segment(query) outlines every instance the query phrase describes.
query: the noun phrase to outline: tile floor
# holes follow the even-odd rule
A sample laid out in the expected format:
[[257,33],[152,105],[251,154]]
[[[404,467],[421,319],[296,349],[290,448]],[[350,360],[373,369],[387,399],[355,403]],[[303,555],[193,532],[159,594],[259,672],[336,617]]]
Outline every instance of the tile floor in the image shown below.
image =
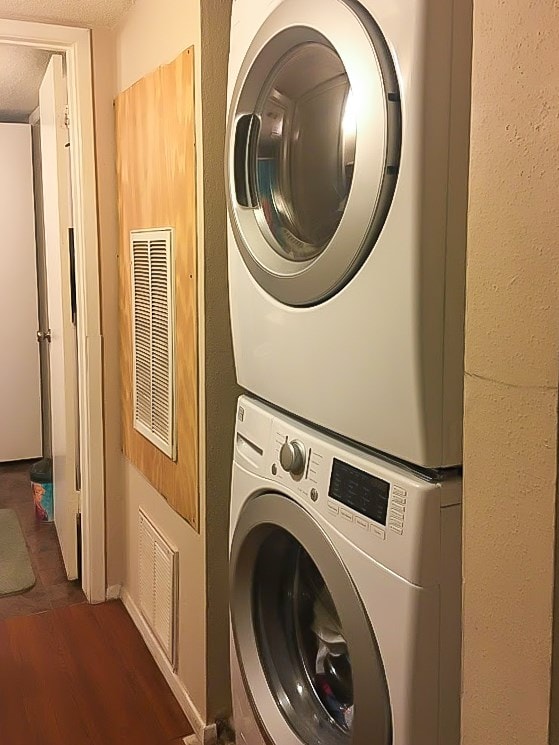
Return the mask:
[[87,601],[78,581],[71,582],[67,580],[56,532],[53,524],[36,521],[29,477],[30,462],[19,462],[0,465],[0,508],[13,508],[18,516],[30,554],[32,564],[37,580],[35,586],[26,592],[16,595],[0,597],[0,620],[15,616],[29,615]]

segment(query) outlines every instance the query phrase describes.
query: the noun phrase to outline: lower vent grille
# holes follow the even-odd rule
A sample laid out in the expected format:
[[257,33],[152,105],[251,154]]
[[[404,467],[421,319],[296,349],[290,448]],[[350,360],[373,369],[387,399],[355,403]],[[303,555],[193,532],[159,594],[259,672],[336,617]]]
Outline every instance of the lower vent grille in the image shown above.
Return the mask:
[[177,663],[177,649],[176,638],[177,634],[178,584],[178,553],[162,535],[144,512],[139,510],[139,573],[140,607],[141,612],[169,661],[175,670]]

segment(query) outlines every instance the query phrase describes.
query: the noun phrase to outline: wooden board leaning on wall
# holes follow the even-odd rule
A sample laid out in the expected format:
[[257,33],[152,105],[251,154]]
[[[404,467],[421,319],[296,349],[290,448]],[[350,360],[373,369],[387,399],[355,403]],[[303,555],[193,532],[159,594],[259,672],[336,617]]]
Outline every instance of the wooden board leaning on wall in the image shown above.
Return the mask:
[[[115,101],[119,224],[120,352],[123,452],[182,517],[198,530],[198,357],[197,334],[196,201],[194,82],[193,49],[189,48],[171,63],[156,70],[119,95]],[[133,428],[130,230],[174,227],[175,265],[176,337],[175,341],[176,387],[177,459],[175,463]]]

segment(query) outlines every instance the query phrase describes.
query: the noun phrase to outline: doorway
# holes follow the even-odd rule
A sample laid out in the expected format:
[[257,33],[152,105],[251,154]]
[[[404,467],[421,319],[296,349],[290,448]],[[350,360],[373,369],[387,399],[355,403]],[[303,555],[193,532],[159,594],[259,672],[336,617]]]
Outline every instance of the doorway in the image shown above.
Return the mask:
[[[61,270],[61,286],[47,282],[48,322],[42,312],[41,323],[37,323],[43,370],[42,455],[53,455],[54,502],[58,511],[56,526],[64,557],[65,573],[72,580],[80,573],[84,594],[92,603],[105,600],[104,468],[103,451],[102,383],[96,200],[90,37],[89,30],[18,21],[0,20],[0,47],[7,45],[48,55],[50,59],[42,83],[50,85],[50,98],[31,122],[32,127],[39,127],[43,172],[48,184],[44,191],[45,260],[48,264],[48,244],[57,248]],[[58,333],[53,327],[54,297],[58,298],[61,314]],[[21,478],[21,462],[7,467],[11,479]],[[65,450],[61,459],[59,450],[61,421],[64,426]],[[53,118],[41,132],[41,119],[47,115]],[[58,85],[62,76],[64,80],[64,90]],[[53,193],[58,199],[53,211]],[[64,411],[56,410],[62,401]],[[60,220],[51,219],[55,211]],[[49,100],[55,105],[49,112]],[[54,356],[57,341],[60,348]],[[59,359],[58,368],[52,356]]]
[[[0,303],[3,318],[10,319],[0,330],[2,346],[12,351],[5,357],[0,385],[0,462],[11,464],[0,468],[0,542],[4,545],[2,559],[6,570],[0,578],[0,615],[25,610],[48,610],[51,601],[86,600],[80,588],[80,533],[79,510],[80,473],[75,276],[73,256],[70,160],[71,146],[67,124],[67,92],[64,56],[27,47],[4,44],[0,46],[0,61],[5,77],[0,77],[0,146],[2,166],[0,173],[3,207],[0,217],[0,231],[6,238],[2,248],[4,271],[1,278]],[[13,85],[4,71],[17,72],[17,84]],[[23,594],[6,601],[4,595]]]

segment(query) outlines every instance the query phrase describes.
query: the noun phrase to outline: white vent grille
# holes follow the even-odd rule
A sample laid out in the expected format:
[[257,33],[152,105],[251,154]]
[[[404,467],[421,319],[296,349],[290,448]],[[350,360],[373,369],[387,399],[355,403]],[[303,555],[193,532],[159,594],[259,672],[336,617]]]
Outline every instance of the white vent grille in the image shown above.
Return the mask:
[[139,570],[140,610],[171,664],[176,668],[176,643],[178,596],[178,554],[160,533],[144,512],[140,509],[139,516]]
[[171,458],[176,458],[174,403],[174,308],[172,230],[167,228],[148,231],[131,231],[133,365],[133,383],[134,427],[144,436]]

